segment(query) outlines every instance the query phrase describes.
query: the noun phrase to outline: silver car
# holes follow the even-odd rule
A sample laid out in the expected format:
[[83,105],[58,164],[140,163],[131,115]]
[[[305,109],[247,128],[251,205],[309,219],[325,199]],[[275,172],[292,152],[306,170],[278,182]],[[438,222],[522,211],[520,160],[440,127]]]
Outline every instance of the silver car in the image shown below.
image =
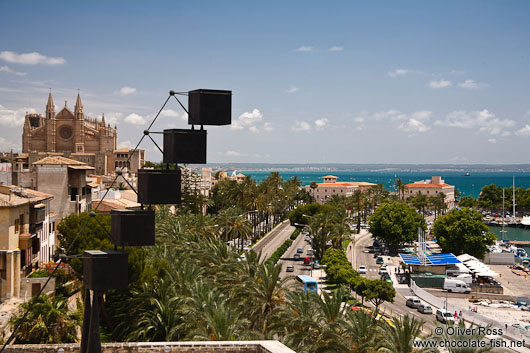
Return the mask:
[[430,305],[424,304],[420,304],[417,309],[420,313],[427,314],[431,314],[433,313],[432,308]]

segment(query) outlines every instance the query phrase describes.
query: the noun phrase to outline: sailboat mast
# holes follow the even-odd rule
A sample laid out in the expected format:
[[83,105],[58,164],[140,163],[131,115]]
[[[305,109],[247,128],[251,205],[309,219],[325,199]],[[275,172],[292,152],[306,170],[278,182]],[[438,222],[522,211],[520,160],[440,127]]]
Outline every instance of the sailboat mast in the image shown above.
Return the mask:
[[502,241],[506,240],[505,239],[505,232],[506,234],[505,227],[505,190],[503,187],[502,204],[502,227],[501,231],[502,237]]

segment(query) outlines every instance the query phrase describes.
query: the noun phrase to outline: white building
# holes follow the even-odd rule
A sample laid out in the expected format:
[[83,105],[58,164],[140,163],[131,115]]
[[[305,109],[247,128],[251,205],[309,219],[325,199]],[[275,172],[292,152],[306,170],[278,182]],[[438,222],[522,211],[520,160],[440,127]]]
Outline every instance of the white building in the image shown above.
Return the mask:
[[413,183],[406,184],[404,194],[406,198],[412,197],[418,194],[422,194],[427,196],[435,196],[442,192],[445,194],[445,202],[448,208],[451,209],[455,207],[455,187],[452,185],[446,184],[444,180],[439,176],[434,176],[429,180],[425,180],[417,181]]
[[375,185],[377,185],[373,183],[363,182],[337,182],[338,176],[329,175],[321,177],[324,183],[316,183],[317,187],[313,189],[310,185],[306,185],[305,189],[310,195],[314,197],[315,201],[319,203],[324,203],[328,200],[334,195],[344,196],[348,197],[353,195],[356,190],[365,191]]

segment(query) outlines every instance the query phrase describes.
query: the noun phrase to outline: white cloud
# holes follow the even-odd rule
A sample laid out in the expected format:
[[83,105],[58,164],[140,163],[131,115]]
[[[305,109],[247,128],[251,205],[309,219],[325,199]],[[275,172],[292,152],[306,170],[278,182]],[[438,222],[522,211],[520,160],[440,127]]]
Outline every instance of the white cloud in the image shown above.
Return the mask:
[[10,51],[2,51],[0,54],[0,60],[4,60],[4,61],[17,64],[30,65],[44,64],[49,65],[61,65],[66,62],[64,58],[60,57],[48,57],[37,52],[26,53],[20,54]]
[[414,119],[422,121],[428,120],[430,119],[432,115],[432,111],[422,110],[418,111],[417,111],[411,114],[411,117]]
[[330,121],[326,118],[322,118],[324,119],[319,119],[315,121],[315,124],[316,128],[322,128],[328,124],[329,122]]
[[501,137],[506,137],[511,135],[511,132],[509,131],[504,131],[503,133],[502,131]]
[[130,140],[125,140],[127,141],[123,141],[118,144],[118,148],[132,148],[132,144]]
[[331,52],[336,51],[334,52],[339,51],[343,51],[344,49],[344,47],[342,46],[331,46],[333,47],[329,48],[329,51],[333,51]]
[[255,126],[252,126],[248,129],[253,133],[259,133],[259,129]]
[[436,81],[432,81],[429,83],[429,87],[435,89],[442,88],[446,88],[452,86],[452,82],[448,80],[443,79]]
[[11,73],[20,76],[24,76],[28,73],[22,72],[17,72],[11,69],[7,66],[0,66],[0,71],[3,72]]
[[412,118],[411,118],[406,122],[404,122],[400,124],[399,129],[409,132],[416,132],[420,133],[428,131],[430,128],[427,126],[422,122],[416,119]]
[[255,108],[251,111],[253,112],[244,112],[244,113],[240,115],[238,119],[245,125],[250,125],[256,122],[258,122],[262,120],[263,116],[259,110]]
[[187,114],[184,114],[182,115],[178,112],[172,109],[166,109],[162,110],[159,116],[162,117],[174,118],[178,118],[180,116],[181,119],[187,121]]
[[20,149],[20,145],[17,144],[5,139],[6,138],[0,137],[0,150],[4,151],[8,151],[12,149],[14,150],[18,150]]
[[469,112],[463,111],[455,111],[448,114],[444,120],[439,120],[434,123],[437,125],[448,127],[454,127],[468,129],[478,129],[479,131],[487,133],[491,135],[495,135],[504,133],[504,129],[515,126],[515,121],[508,119],[500,119],[486,109],[479,111],[473,111]]
[[374,114],[375,121],[376,120],[390,119],[393,120],[405,120],[407,119],[407,115],[397,110],[391,109],[392,110],[378,112]]
[[528,124],[527,123],[524,127],[516,131],[515,134],[519,136],[530,136],[530,125]]
[[488,142],[494,144],[497,142],[495,138],[492,138],[488,139]]
[[269,158],[272,156],[269,154],[265,154],[264,156],[265,158]]
[[225,154],[226,156],[235,157],[244,156],[246,155],[239,152],[230,150],[229,150],[228,151],[227,150]]
[[358,116],[360,117],[356,117],[352,120],[354,120],[354,122],[361,123],[365,121],[365,119],[366,118],[362,117]]
[[482,83],[478,83],[471,79],[466,79],[465,81],[458,84],[460,87],[468,89],[480,89],[486,86],[486,85]]
[[144,125],[146,122],[146,120],[141,116],[135,113],[131,113],[133,114],[130,114],[126,117],[125,117],[124,121],[130,124],[137,125]]
[[136,93],[136,88],[125,86],[121,88],[119,92],[122,96],[128,95]]
[[388,72],[388,75],[391,77],[395,78],[395,77],[404,75],[410,72],[410,70],[406,69],[396,69],[396,70]]
[[253,132],[257,132],[256,123],[261,122],[263,118],[262,113],[256,107],[250,112],[245,112],[238,117],[238,119],[233,121],[231,127],[232,130],[242,130],[246,128],[244,127],[249,127],[249,130],[252,126],[254,127]]
[[233,121],[231,125],[231,129],[234,130],[244,130],[245,128],[246,127],[242,126],[240,122],[236,120],[237,121]]
[[310,124],[304,121],[295,121],[294,125],[291,128],[291,130],[296,131],[310,131],[312,128]]
[[311,46],[302,46],[298,48],[295,50],[301,52],[307,52],[312,51],[315,49]]
[[22,108],[15,110],[10,110],[0,105],[0,125],[11,127],[19,127],[24,124],[25,118],[26,113],[36,113],[36,110],[32,108]]
[[295,86],[292,86],[289,88],[284,92],[289,93],[294,93],[298,91],[299,89],[299,88]]
[[274,130],[274,127],[272,123],[268,122],[267,122],[263,124],[263,127],[265,131],[269,132]]

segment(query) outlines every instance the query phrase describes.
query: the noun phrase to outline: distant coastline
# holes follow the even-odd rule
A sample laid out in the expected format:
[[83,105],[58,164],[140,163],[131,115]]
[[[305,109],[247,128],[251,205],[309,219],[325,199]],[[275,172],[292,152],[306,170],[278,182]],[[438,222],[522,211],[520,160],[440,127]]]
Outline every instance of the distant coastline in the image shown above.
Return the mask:
[[331,163],[327,164],[313,163],[296,164],[282,163],[210,163],[205,166],[215,169],[226,170],[251,171],[355,171],[378,172],[459,172],[463,173],[484,172],[530,172],[530,164],[470,164],[466,165],[462,164],[349,164]]

